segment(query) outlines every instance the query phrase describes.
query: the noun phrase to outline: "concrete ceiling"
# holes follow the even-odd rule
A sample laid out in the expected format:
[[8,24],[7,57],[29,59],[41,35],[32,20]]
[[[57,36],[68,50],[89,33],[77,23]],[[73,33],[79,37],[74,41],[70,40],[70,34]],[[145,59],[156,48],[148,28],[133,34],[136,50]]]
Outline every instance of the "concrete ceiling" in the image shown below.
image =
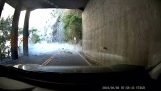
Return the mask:
[[89,0],[7,0],[6,2],[13,7],[15,7],[18,1],[21,1],[22,3],[22,10],[29,8],[32,9],[48,8],[59,8],[74,9],[79,9],[84,10],[85,7]]

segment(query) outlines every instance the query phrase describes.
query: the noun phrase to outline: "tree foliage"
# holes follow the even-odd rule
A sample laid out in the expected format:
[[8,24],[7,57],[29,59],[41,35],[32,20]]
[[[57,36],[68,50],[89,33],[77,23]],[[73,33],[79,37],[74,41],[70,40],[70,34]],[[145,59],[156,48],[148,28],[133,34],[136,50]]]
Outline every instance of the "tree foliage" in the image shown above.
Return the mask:
[[9,17],[5,19],[3,18],[1,18],[0,23],[0,60],[4,59],[5,58],[10,56],[10,42],[9,44],[10,38],[10,34],[12,27],[12,17]]
[[74,13],[70,14],[64,14],[63,19],[62,18],[64,25],[64,29],[65,29],[64,33],[65,41],[68,41],[66,42],[74,40],[75,37],[77,40],[78,41],[82,39],[82,19],[81,15],[77,14],[72,14]]
[[34,29],[29,30],[31,31],[31,39],[32,43],[34,43],[35,44],[40,42],[41,40],[40,41],[40,36],[37,34],[38,30],[33,28]]
[[[11,45],[10,47],[10,35],[12,28],[12,20],[13,18],[9,16],[9,18],[8,16],[5,20],[3,17],[0,19],[0,60],[2,60],[8,57],[10,57],[11,53],[10,52]],[[31,41],[34,43],[36,43],[40,42],[40,38],[38,34],[37,33],[37,29],[32,29],[31,31],[30,29],[31,35]],[[19,37],[21,35],[23,35],[23,29],[21,28],[19,28],[18,33]],[[22,38],[18,40],[18,41],[22,41]]]

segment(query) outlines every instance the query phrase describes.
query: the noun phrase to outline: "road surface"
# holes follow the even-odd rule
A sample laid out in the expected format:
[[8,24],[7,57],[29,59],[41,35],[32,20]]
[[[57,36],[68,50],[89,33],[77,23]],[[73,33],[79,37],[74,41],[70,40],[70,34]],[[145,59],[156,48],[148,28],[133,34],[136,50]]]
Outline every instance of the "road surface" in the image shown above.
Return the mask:
[[37,64],[47,66],[90,66],[91,64],[82,56],[81,56],[79,52],[75,46],[67,44],[58,44],[54,43],[52,44],[42,43],[44,44],[39,44],[32,46],[30,46],[29,51],[29,56],[20,56],[18,60],[13,60],[1,62],[1,64],[7,65],[10,64]]
[[42,62],[42,65],[46,65],[53,66],[53,65],[60,66],[86,66],[90,65],[88,61],[77,52],[69,51],[58,51],[54,53],[52,54],[54,55],[52,55],[47,59]]
[[[24,56],[20,57],[17,64],[36,64],[48,66],[48,65],[51,66],[87,66],[92,65],[82,56],[81,56],[79,52],[74,47],[70,45],[71,46],[67,45],[58,45],[55,44],[51,45],[47,45],[42,47],[38,46],[31,48],[30,49],[31,51],[29,56],[27,57]],[[36,51],[37,52],[32,52],[34,51],[32,50]]]

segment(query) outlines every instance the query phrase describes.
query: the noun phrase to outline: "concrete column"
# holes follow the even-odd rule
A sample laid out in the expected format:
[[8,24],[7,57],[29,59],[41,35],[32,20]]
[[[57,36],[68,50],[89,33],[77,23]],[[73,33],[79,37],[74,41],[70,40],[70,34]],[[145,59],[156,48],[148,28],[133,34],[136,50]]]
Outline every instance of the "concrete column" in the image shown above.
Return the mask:
[[103,65],[109,65],[107,66],[118,64],[128,64],[146,66],[154,66],[160,63],[161,61],[161,1],[159,0],[90,0],[87,5],[82,15],[83,33],[83,47],[85,55],[95,62],[97,62]]
[[28,43],[29,29],[29,20],[30,14],[30,10],[28,10],[30,9],[26,10],[25,20],[24,24],[23,33],[23,52],[24,56],[28,56]]
[[21,4],[19,1],[16,5],[15,10],[13,17],[12,25],[11,36],[11,56],[13,60],[18,59],[18,28],[19,20],[21,9]]
[[6,0],[0,0],[0,16],[1,18],[1,14]]

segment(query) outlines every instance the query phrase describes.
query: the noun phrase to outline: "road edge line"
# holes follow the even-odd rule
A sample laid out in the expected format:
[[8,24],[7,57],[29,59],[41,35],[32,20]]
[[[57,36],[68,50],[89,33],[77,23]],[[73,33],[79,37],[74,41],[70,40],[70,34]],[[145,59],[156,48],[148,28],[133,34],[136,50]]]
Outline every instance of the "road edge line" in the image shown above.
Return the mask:
[[81,56],[84,60],[89,66],[93,66],[92,65],[89,61],[88,63],[88,60],[84,57],[78,52],[77,52],[79,56]]

